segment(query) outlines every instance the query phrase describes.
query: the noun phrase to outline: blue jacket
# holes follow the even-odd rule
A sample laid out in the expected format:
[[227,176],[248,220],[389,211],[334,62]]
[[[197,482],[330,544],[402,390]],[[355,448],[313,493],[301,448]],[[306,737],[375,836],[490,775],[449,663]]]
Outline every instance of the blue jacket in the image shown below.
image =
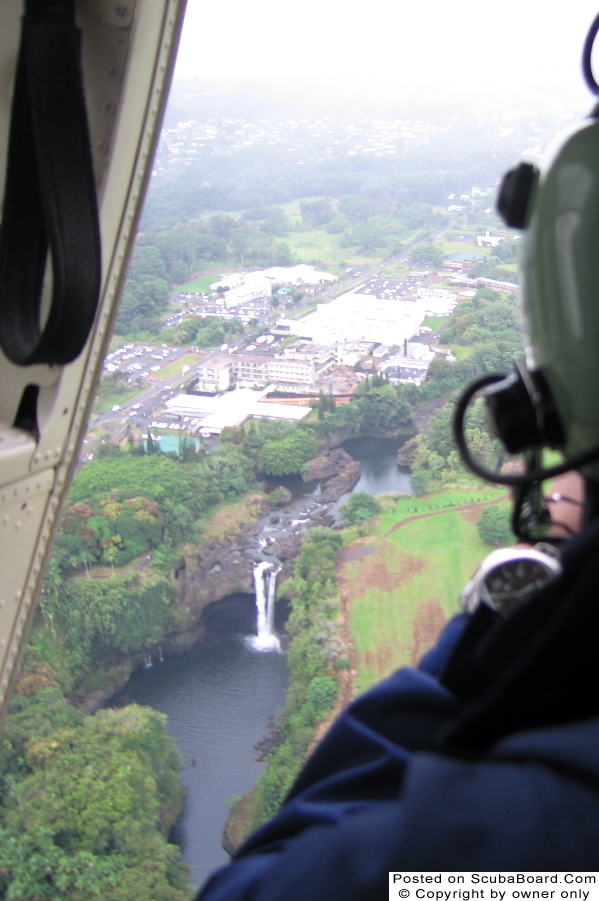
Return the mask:
[[599,525],[574,542],[565,555],[565,576],[507,620],[501,620],[487,608],[452,620],[418,669],[404,668],[353,702],[311,755],[279,813],[248,840],[232,862],[213,876],[199,897],[204,901],[372,901],[387,898],[388,871],[491,871],[599,870],[599,568]]

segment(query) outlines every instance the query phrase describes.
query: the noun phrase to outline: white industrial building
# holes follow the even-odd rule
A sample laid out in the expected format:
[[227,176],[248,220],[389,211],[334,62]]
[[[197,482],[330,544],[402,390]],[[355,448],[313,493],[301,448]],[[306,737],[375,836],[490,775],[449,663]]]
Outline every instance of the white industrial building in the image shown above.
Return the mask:
[[423,305],[424,311],[427,315],[438,316],[448,316],[453,312],[458,302],[456,294],[444,289],[425,287],[417,289],[417,294]]
[[349,292],[325,304],[318,304],[315,312],[299,320],[281,320],[274,332],[292,334],[312,339],[316,343],[330,345],[348,341],[353,342],[368,341],[378,344],[399,345],[417,334],[425,316],[422,302],[379,299],[372,295]]
[[253,300],[272,296],[272,284],[270,280],[256,273],[247,274],[243,283],[234,287],[229,287],[223,294],[224,303],[227,308],[232,308],[240,306]]
[[195,372],[197,378],[195,383],[195,387],[198,391],[214,393],[214,394],[221,393],[227,390],[231,387],[232,379],[232,366],[230,357],[224,355],[216,357],[212,356],[201,364],[196,367]]
[[504,239],[504,237],[491,235],[487,229],[485,235],[476,235],[477,246],[484,246],[497,247]]
[[372,342],[357,342],[355,343],[346,342],[335,345],[334,350],[335,356],[338,363],[352,367],[359,363],[363,357],[368,356],[373,352],[374,346]]
[[435,354],[427,344],[418,342],[410,342],[406,341],[401,352],[388,357],[379,371],[388,377],[391,382],[403,384],[409,383],[419,385],[425,381],[429,365]]
[[238,385],[245,387],[274,384],[281,390],[306,390],[314,387],[316,379],[335,364],[335,355],[332,348],[308,344],[308,346],[300,347],[293,346],[285,349],[283,353],[275,356],[252,353],[233,354],[230,358]]
[[380,369],[380,373],[386,376],[391,383],[402,384],[414,384],[418,386],[422,385],[426,379],[428,368],[428,362],[411,360],[402,360],[401,363],[387,363]]
[[293,406],[280,403],[260,402],[272,389],[272,385],[259,391],[254,391],[248,388],[239,388],[218,397],[209,397],[181,394],[167,400],[165,406],[169,412],[189,419],[200,420],[198,429],[203,436],[218,435],[224,428],[239,426],[251,417],[292,420],[299,421],[307,417],[311,411],[310,407]]
[[217,291],[222,290],[225,288],[230,289],[242,286],[247,276],[247,273],[230,273],[224,275],[216,282],[210,285],[210,291]]
[[273,284],[278,285],[285,285],[294,286],[323,284],[329,282],[337,281],[338,277],[325,272],[316,271],[313,266],[306,264],[299,264],[292,267],[272,267],[261,272],[260,274],[270,279]]
[[306,264],[300,264],[290,267],[272,267],[268,269],[244,273],[232,273],[222,276],[220,280],[210,285],[211,291],[222,291],[225,304],[227,308],[239,306],[252,300],[272,296],[273,286],[289,286],[316,285],[336,281],[338,277],[325,272],[317,271],[313,266]]

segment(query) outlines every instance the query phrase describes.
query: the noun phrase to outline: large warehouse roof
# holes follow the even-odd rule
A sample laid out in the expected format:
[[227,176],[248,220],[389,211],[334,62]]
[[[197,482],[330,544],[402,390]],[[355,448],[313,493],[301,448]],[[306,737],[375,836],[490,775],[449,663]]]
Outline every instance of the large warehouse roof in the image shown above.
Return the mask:
[[217,397],[209,397],[180,394],[168,400],[166,406],[169,412],[193,418],[201,419],[200,430],[208,431],[212,434],[219,434],[223,428],[238,426],[250,417],[272,418],[298,421],[307,417],[311,411],[310,407],[293,406],[282,403],[259,403],[271,391],[271,387],[257,391],[246,388],[239,388]]

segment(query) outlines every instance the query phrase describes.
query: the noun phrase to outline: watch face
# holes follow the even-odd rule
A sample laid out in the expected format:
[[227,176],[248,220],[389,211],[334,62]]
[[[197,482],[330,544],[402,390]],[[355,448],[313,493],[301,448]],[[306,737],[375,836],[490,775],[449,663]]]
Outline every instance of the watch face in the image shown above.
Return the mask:
[[463,609],[472,613],[482,601],[502,615],[509,615],[512,610],[528,600],[530,596],[561,574],[562,570],[561,564],[554,554],[538,548],[519,549],[511,548],[502,548],[490,553],[465,587],[460,596]]
[[485,577],[481,589],[481,599],[485,600],[494,608],[503,613],[509,613],[515,607],[520,605],[530,594],[539,589],[555,578],[556,574],[555,569],[549,567],[544,561],[524,558],[515,558],[492,567]]

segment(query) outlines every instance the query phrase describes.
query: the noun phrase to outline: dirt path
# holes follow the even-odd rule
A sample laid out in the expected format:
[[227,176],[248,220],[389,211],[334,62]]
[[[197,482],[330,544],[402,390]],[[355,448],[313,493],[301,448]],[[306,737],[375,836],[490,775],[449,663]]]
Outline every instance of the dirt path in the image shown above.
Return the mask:
[[443,514],[453,510],[467,515],[471,515],[481,509],[499,503],[509,498],[507,493],[498,498],[488,501],[474,502],[461,505],[451,505],[435,510],[413,515],[397,523],[384,534],[373,539],[364,539],[364,544],[358,547],[354,546],[342,549],[338,557],[339,565],[359,560],[374,552],[379,541],[386,538],[399,529],[412,522],[429,517]]
[[493,505],[508,499],[508,493],[490,501],[474,502],[462,505],[452,505],[422,514],[417,514],[404,520],[396,524],[386,533],[381,537],[385,538],[405,525],[410,522],[420,519],[445,513],[451,510],[468,513],[485,507]]

